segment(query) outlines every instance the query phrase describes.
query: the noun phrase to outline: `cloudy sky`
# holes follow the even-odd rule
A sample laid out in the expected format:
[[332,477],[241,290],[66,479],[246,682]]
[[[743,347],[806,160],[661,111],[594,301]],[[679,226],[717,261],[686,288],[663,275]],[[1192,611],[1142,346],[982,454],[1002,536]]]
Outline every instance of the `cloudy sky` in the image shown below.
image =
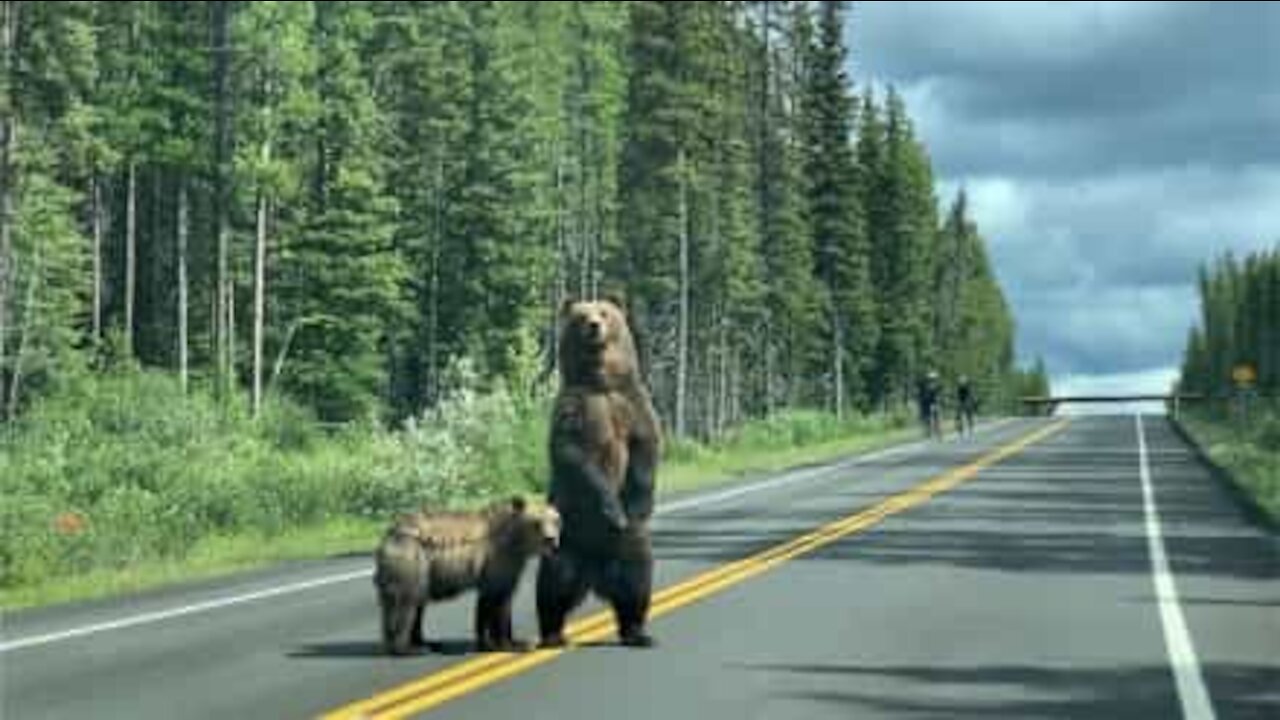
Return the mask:
[[849,28],[854,80],[859,89],[891,83],[901,92],[934,161],[944,205],[963,185],[1017,316],[1019,357],[1044,356],[1057,390],[1107,392],[1126,389],[1163,390],[1172,376],[1198,305],[1193,285],[1197,264],[1229,249],[1241,252],[1280,244],[1280,3],[1086,2],[855,2]]

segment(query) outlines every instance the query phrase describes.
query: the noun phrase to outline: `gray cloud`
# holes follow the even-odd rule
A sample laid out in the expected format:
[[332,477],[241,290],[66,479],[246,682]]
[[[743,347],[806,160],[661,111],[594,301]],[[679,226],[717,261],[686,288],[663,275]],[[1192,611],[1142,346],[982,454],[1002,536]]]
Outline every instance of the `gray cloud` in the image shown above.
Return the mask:
[[964,185],[1018,318],[1021,357],[1041,354],[1060,377],[1164,377],[1177,362],[1196,307],[1193,280],[1197,265],[1228,249],[1241,252],[1280,242],[1280,75],[1280,3],[1092,3],[868,2],[856,4],[850,31],[855,77],[860,84],[894,85],[901,91],[934,160],[944,199]]

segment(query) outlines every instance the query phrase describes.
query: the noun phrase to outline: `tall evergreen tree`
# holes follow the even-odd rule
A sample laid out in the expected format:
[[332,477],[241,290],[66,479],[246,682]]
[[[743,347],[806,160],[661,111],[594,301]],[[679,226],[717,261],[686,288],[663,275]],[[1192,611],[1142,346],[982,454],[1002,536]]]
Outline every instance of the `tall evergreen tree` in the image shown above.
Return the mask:
[[[715,435],[745,417],[797,405],[869,408],[896,404],[925,364],[974,373],[1007,391],[1030,377],[1012,367],[1012,321],[975,225],[962,211],[938,232],[931,165],[899,97],[864,101],[860,119],[845,73],[844,3],[302,3],[5,2],[0,163],[0,396],[7,411],[71,370],[81,356],[103,356],[108,333],[134,361],[211,384],[226,399],[244,389],[257,407],[269,386],[294,394],[336,421],[387,411],[401,417],[439,400],[450,362],[470,356],[489,379],[528,382],[536,351],[552,361],[560,299],[624,290],[659,411],[677,434]],[[1203,336],[1270,369],[1267,270],[1255,261],[1240,270],[1229,293],[1215,280],[1213,314],[1244,304],[1250,314]]]
[[806,371],[806,358],[812,354],[819,316],[819,290],[812,271],[813,241],[806,220],[807,214],[800,107],[796,100],[802,92],[803,66],[809,46],[811,21],[806,5],[794,3],[762,2],[755,84],[757,170],[755,175],[759,196],[757,205],[768,309],[764,337],[764,387],[760,393],[766,413],[778,406],[794,406],[810,399]]
[[689,90],[689,37],[694,16],[704,10],[693,3],[631,2],[628,98],[620,176],[620,210],[621,244],[610,261],[611,276],[625,288],[634,330],[640,340],[641,361],[648,374],[659,413],[681,435],[685,430],[683,379],[687,357],[687,335],[680,330],[687,328],[688,243],[691,172],[690,150],[694,111]]
[[842,417],[848,404],[863,406],[868,400],[863,378],[869,368],[879,331],[875,312],[865,220],[858,194],[858,171],[853,152],[852,123],[853,105],[846,73],[847,52],[843,40],[845,4],[834,0],[821,3],[817,38],[809,74],[807,97],[808,107],[807,173],[811,187],[810,221],[816,258],[816,273],[825,291],[829,389],[833,410]]
[[4,0],[0,5],[0,417],[8,418],[7,403],[10,368],[9,342],[16,256],[13,241],[13,202],[16,191],[15,136],[17,130],[15,92],[13,77],[16,64],[16,29],[19,4],[11,0]]
[[870,97],[864,102],[859,151],[862,171],[869,181],[864,184],[864,201],[871,210],[873,273],[878,294],[881,334],[872,384],[873,400],[879,404],[906,401],[929,355],[930,258],[937,218],[930,166],[915,138],[902,99],[891,89],[888,96],[884,125],[879,122],[878,113]]
[[[197,288],[193,283],[191,270],[207,251],[207,243],[192,242],[193,237],[203,240],[208,233],[195,231],[198,206],[211,165],[212,128],[208,120],[211,111],[209,92],[211,69],[207,47],[209,40],[209,10],[206,3],[183,1],[162,4],[156,54],[164,60],[156,93],[157,109],[162,129],[155,153],[157,172],[173,195],[164,205],[170,217],[167,239],[153,238],[154,246],[172,246],[172,267],[165,276],[153,278],[153,286],[172,290],[151,316],[169,318],[172,323],[160,322],[156,345],[172,349],[162,355],[170,366],[176,365],[184,390],[190,383],[193,344],[206,349],[201,355],[206,364],[211,356],[207,347],[213,338],[197,333],[199,344],[192,336],[192,310],[205,304],[193,301]],[[205,283],[199,287],[207,295],[212,289]],[[95,216],[94,231],[103,220]],[[99,208],[95,195],[94,212]]]
[[707,182],[698,182],[693,194],[693,289],[693,332],[700,338],[701,354],[691,350],[695,371],[691,394],[699,400],[698,429],[702,436],[716,436],[741,415],[744,375],[741,369],[743,355],[757,356],[765,350],[756,331],[766,314],[758,212],[754,209],[757,187],[751,153],[748,84],[750,80],[742,6],[722,4],[713,6],[703,19],[706,34],[705,65],[697,70],[696,80],[706,101],[696,122],[707,129],[693,147],[696,166]]
[[3,233],[0,299],[4,319],[0,326],[0,382],[2,415],[11,418],[32,394],[76,373],[83,365],[80,349],[89,300],[88,245],[76,224],[76,194],[70,186],[86,129],[85,100],[92,81],[93,40],[87,3],[15,4],[4,6],[2,44],[6,69],[3,151],[4,183],[0,191],[0,223]]
[[462,3],[375,2],[379,28],[375,68],[375,89],[394,129],[391,175],[400,213],[396,242],[408,264],[408,287],[413,319],[396,352],[396,410],[399,415],[411,414],[440,398],[442,373],[450,358],[464,353],[468,330],[463,323],[459,286],[478,268],[467,268],[461,260],[468,237],[448,230],[455,226],[456,202],[463,184],[468,151],[464,141],[473,91],[469,56],[460,50],[470,42],[469,14]]
[[386,189],[386,159],[381,155],[386,127],[374,101],[359,54],[373,27],[373,17],[367,3],[317,3],[312,37],[320,60],[317,94],[321,107],[313,152],[309,162],[310,204],[305,217],[282,240],[279,288],[286,332],[282,379],[298,397],[306,398],[323,418],[331,420],[362,419],[378,413],[387,398],[389,346],[402,318],[404,265],[393,244],[395,203]]
[[[516,369],[521,351],[528,347],[537,328],[549,260],[546,246],[538,242],[533,169],[525,163],[534,153],[530,127],[524,124],[532,109],[527,87],[518,82],[512,36],[519,29],[515,17],[495,2],[467,3],[471,35],[469,48],[470,74],[473,90],[466,116],[464,146],[470,149],[451,230],[460,236],[451,245],[460,251],[453,261],[466,281],[460,288],[462,326],[472,330],[468,355],[482,361],[485,374],[504,378]],[[462,268],[484,268],[483,273],[469,272]]]
[[312,92],[317,61],[311,35],[316,20],[312,3],[260,2],[248,5],[237,14],[234,32],[240,43],[239,63],[235,70],[240,101],[237,134],[240,140],[235,165],[237,185],[252,194],[254,232],[252,262],[253,273],[250,381],[252,408],[257,415],[262,403],[268,296],[268,249],[270,228],[281,214],[297,216],[297,209],[288,206],[299,200],[302,187],[301,161],[312,149],[300,139],[311,132],[317,109]]

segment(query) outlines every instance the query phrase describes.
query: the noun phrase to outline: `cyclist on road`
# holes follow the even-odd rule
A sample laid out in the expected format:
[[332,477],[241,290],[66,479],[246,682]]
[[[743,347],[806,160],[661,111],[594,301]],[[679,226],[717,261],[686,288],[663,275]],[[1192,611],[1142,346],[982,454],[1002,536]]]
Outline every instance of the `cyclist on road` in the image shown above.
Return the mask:
[[941,439],[942,433],[940,407],[939,407],[941,390],[937,371],[930,370],[922,380],[919,387],[919,407],[921,421],[925,428],[927,437]]
[[968,376],[961,375],[958,381],[957,388],[957,423],[958,433],[962,436],[972,436],[974,429],[974,422],[976,410],[976,401]]

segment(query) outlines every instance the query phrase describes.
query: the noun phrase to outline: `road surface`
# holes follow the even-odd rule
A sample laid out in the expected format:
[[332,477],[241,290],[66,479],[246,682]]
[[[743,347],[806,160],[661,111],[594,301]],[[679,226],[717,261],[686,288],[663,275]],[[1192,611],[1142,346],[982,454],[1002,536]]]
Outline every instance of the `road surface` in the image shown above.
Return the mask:
[[[577,614],[581,644],[566,652],[476,655],[469,648],[470,599],[433,609],[427,633],[443,643],[442,652],[397,660],[381,655],[367,555],[305,564],[121,600],[8,614],[0,641],[0,716],[5,720],[53,718],[199,718],[412,717],[600,719],[661,718],[1077,718],[1269,720],[1280,718],[1280,553],[1275,535],[1252,525],[1161,417],[1015,420],[990,427],[972,439],[920,444],[667,502],[654,524],[659,589],[652,629],[660,645],[648,651],[619,648],[607,624],[594,624],[594,603]],[[518,594],[517,633],[535,633],[532,587],[526,583]]]

